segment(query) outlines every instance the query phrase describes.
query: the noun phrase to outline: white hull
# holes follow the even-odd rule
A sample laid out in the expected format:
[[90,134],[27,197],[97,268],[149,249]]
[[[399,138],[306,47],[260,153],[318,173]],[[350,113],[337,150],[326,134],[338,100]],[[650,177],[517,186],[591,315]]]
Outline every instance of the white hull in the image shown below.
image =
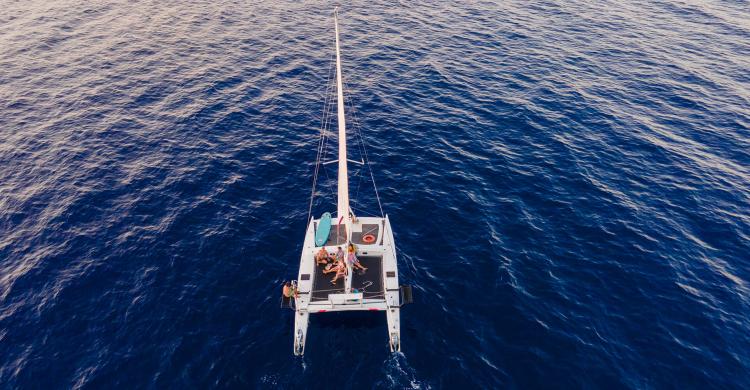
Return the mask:
[[[301,256],[298,280],[299,296],[296,300],[294,342],[294,354],[303,355],[309,320],[309,315],[343,311],[378,311],[386,313],[388,329],[388,338],[392,351],[400,351],[400,308],[401,304],[396,253],[390,222],[387,218],[364,217],[352,223],[352,237],[362,232],[363,226],[367,227],[378,226],[376,238],[373,244],[358,243],[354,240],[357,249],[356,254],[369,269],[362,275],[350,271],[345,282],[337,289],[329,283],[333,275],[323,275],[315,264],[314,255],[321,249],[314,244],[315,227],[318,221],[313,220],[309,223]],[[330,252],[336,253],[337,245],[329,245],[325,248]],[[348,292],[346,286],[351,286]]]

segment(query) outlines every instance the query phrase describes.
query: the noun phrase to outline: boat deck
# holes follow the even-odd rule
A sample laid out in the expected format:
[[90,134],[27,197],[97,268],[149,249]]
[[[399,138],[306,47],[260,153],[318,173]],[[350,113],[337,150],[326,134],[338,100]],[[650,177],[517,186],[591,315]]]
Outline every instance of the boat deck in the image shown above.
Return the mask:
[[325,268],[321,265],[315,265],[315,273],[313,281],[313,285],[311,295],[311,301],[328,300],[328,294],[337,293],[344,293],[345,287],[345,278],[340,278],[335,285],[331,284],[331,279],[334,277],[335,273],[324,274],[323,272]]
[[[355,270],[352,280],[352,289],[357,289],[364,292],[364,298],[376,298],[383,297],[384,291],[382,277],[382,256],[358,256],[359,261],[365,267],[369,269],[364,273]],[[340,278],[335,285],[330,283],[335,273],[323,274],[324,266],[316,266],[311,295],[311,301],[319,301],[328,299],[328,294],[337,293],[344,293],[345,285],[345,278]]]
[[361,227],[362,230],[360,232],[354,231],[352,232],[351,239],[353,243],[358,245],[363,244],[373,244],[364,242],[363,237],[366,235],[371,234],[376,237],[379,237],[380,224],[362,224]]
[[[327,240],[324,244],[324,246],[328,246],[343,245],[346,243],[347,232],[346,231],[346,226],[343,224],[339,225],[334,223],[331,227]],[[318,223],[316,221],[314,224],[314,231],[317,232]]]
[[383,273],[382,269],[383,265],[382,256],[359,256],[358,258],[361,264],[368,269],[363,273],[355,270],[352,281],[352,289],[357,289],[363,293],[364,298],[384,298],[384,290],[382,278]]
[[[374,224],[361,224],[361,231],[353,231],[351,235],[351,242],[357,245],[366,244],[373,244],[364,242],[363,237],[366,235],[371,234],[376,237],[380,237],[381,224],[378,223]],[[334,224],[331,228],[327,241],[324,244],[324,246],[332,246],[345,245],[346,241],[346,226],[342,224],[338,225]],[[314,222],[314,230],[317,232],[318,223]],[[379,243],[382,243],[382,237],[381,239]]]

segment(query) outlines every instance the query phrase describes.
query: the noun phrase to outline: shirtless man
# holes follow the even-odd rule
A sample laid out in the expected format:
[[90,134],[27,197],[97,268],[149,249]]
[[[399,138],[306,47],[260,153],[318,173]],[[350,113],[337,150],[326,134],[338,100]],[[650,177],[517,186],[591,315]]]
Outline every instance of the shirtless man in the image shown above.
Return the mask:
[[332,259],[332,257],[323,246],[315,256],[315,260],[317,265],[326,264],[328,263],[329,259]]
[[298,294],[297,289],[292,286],[291,282],[287,282],[284,284],[283,289],[283,295],[288,298],[293,298],[291,297],[297,298]]

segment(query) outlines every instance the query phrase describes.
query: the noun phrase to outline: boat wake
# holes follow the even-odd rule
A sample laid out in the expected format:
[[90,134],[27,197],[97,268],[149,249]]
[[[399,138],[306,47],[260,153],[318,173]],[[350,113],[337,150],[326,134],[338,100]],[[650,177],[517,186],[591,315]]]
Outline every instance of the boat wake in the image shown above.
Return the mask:
[[405,355],[401,352],[391,354],[384,362],[383,367],[384,380],[380,382],[376,383],[374,387],[420,389],[432,389],[430,385],[420,380],[416,376],[416,370],[410,366]]

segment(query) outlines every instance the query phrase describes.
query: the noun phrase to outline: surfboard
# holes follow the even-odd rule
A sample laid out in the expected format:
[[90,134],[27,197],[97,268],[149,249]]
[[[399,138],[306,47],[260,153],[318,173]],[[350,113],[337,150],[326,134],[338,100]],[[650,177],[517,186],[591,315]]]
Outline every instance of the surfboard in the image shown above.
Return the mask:
[[331,215],[328,211],[321,216],[318,225],[317,230],[315,234],[315,243],[317,247],[323,246],[328,239],[329,234],[331,229]]

